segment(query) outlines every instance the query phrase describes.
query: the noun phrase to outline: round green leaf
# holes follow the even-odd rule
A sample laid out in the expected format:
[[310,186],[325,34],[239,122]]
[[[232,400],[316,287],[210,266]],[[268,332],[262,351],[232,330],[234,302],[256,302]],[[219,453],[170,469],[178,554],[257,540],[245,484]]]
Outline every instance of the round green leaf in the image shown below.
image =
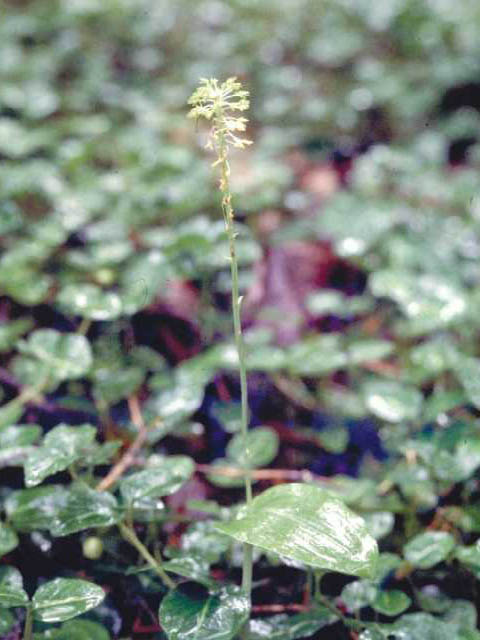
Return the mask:
[[18,538],[15,532],[11,528],[4,524],[0,522],[0,557],[5,555],[18,546]]
[[378,554],[377,544],[368,532],[364,521],[345,506],[343,502],[333,497],[326,491],[313,485],[293,483],[273,487],[256,497],[249,506],[241,510],[237,519],[216,525],[217,529],[241,542],[248,543],[313,567],[368,578],[375,577]]
[[418,535],[408,542],[404,547],[404,555],[406,560],[414,566],[420,568],[425,569],[430,568],[443,561],[455,547],[455,539],[449,533],[437,531],[428,531]]
[[177,588],[169,593],[162,601],[159,611],[160,622],[169,640],[229,640],[235,637],[248,618],[250,607],[249,600],[238,587],[228,586],[213,594],[208,594],[203,587],[188,588],[191,584]]
[[112,320],[118,318],[122,313],[122,302],[120,297],[117,293],[111,292],[105,292],[99,287],[93,284],[87,283],[85,284],[71,284],[64,287],[59,293],[56,300],[65,312],[72,315],[76,315],[98,321]]
[[350,611],[355,611],[370,605],[374,601],[377,594],[377,588],[373,583],[368,580],[358,580],[348,584],[342,589],[341,598]]
[[13,527],[17,530],[23,532],[31,532],[36,530],[49,529],[58,512],[65,503],[67,498],[67,490],[62,486],[52,485],[38,488],[16,491],[9,495],[5,502],[5,510]]
[[50,530],[53,536],[60,537],[91,528],[111,526],[119,521],[121,515],[115,497],[107,492],[102,492],[91,489],[87,486],[79,485],[71,488],[67,491],[65,502],[55,515],[54,519],[50,524]]
[[272,429],[268,427],[259,427],[251,430],[247,433],[246,446],[242,433],[236,433],[227,445],[227,456],[233,460],[241,467],[253,468],[265,466],[271,463],[278,453],[279,443],[279,439],[277,433]]
[[6,636],[6,635],[14,624],[14,619],[11,613],[7,609],[0,607],[0,636]]
[[380,591],[377,595],[371,606],[378,612],[387,616],[398,616],[411,606],[411,600],[407,594],[399,590],[391,590],[389,591]]
[[19,351],[34,358],[47,367],[49,376],[58,381],[80,378],[89,370],[92,363],[92,355],[89,342],[84,336],[76,334],[62,334],[52,329],[40,329],[30,334],[27,341],[19,342]]
[[0,569],[0,607],[10,608],[13,607],[24,607],[28,604],[29,600],[27,593],[23,590],[23,580],[21,574],[16,568],[8,566],[2,566]]
[[32,598],[34,617],[39,621],[51,623],[64,621],[75,617],[97,606],[104,600],[105,596],[103,589],[96,585],[83,580],[58,578],[39,587]]
[[318,630],[335,622],[337,618],[328,610],[323,608],[318,607],[310,611],[290,616],[283,614],[276,615],[266,618],[250,619],[249,626],[248,640],[298,640],[313,637]]
[[406,420],[415,420],[418,416],[420,412],[422,403],[422,395],[418,390],[413,387],[408,387],[393,381],[379,380],[366,384],[363,390],[363,394],[366,407],[377,417],[388,422],[396,423]]
[[147,469],[133,474],[125,478],[121,481],[120,488],[121,494],[125,501],[131,503],[137,500],[147,497],[160,497],[170,495],[175,492],[190,479],[195,467],[194,463],[190,457],[178,455],[166,457],[157,461]]
[[96,428],[87,424],[74,427],[62,424],[54,428],[46,435],[42,446],[30,454],[24,466],[25,476],[25,484],[30,487],[40,484],[45,478],[67,468],[78,459],[82,457],[95,440]]

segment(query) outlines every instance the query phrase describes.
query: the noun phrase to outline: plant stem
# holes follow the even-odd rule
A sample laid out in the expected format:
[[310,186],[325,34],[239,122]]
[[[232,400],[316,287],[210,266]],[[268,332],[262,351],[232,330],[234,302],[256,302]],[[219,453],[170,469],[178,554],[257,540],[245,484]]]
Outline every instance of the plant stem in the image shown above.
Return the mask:
[[119,528],[122,535],[130,544],[135,547],[140,554],[157,574],[168,588],[171,589],[175,589],[175,584],[165,571],[161,565],[161,562],[153,557],[137,536],[134,530],[122,523],[119,523]]
[[[232,284],[232,308],[235,342],[238,355],[239,364],[241,399],[241,431],[243,439],[245,482],[245,493],[247,505],[252,502],[252,483],[248,465],[248,394],[245,355],[240,313],[241,299],[239,295],[238,266],[235,244],[235,225],[229,179],[229,166],[227,156],[227,145],[223,134],[220,139],[219,156],[221,167],[221,178],[220,187],[223,194],[222,207],[229,243]],[[242,581],[242,588],[247,597],[251,598],[253,553],[253,546],[244,543]],[[221,122],[223,115],[219,112],[218,117]]]
[[26,610],[26,616],[24,629],[23,640],[32,640],[33,636],[33,610],[31,605],[29,605]]

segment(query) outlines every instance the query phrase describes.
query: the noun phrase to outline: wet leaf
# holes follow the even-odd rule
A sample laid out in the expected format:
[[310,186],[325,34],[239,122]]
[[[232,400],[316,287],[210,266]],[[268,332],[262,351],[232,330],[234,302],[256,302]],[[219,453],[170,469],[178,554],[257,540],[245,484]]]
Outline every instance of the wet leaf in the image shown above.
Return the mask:
[[408,387],[392,381],[379,380],[370,382],[364,386],[363,393],[365,403],[367,408],[376,416],[388,422],[395,423],[407,420],[415,420],[418,416],[420,412],[422,403],[422,395],[418,390],[413,387]]
[[86,374],[92,365],[92,356],[89,342],[84,336],[76,334],[63,334],[51,329],[39,329],[30,334],[27,341],[20,342],[18,347],[21,352],[33,358],[46,367],[49,377],[58,381],[79,378]]
[[0,557],[7,554],[18,546],[18,537],[14,531],[8,526],[0,522]]
[[30,487],[40,484],[45,478],[58,472],[66,469],[76,461],[81,458],[95,440],[96,428],[87,424],[73,427],[62,424],[49,431],[45,437],[42,446],[31,453],[24,466],[25,474],[25,484]]
[[169,456],[157,461],[146,470],[140,471],[123,478],[120,484],[120,491],[124,500],[129,504],[145,497],[156,498],[173,494],[183,485],[189,480],[193,473],[195,466],[191,458],[184,456]]
[[32,532],[36,530],[49,530],[57,514],[66,503],[68,491],[62,486],[52,485],[38,488],[16,491],[9,495],[5,502],[5,509],[13,527],[18,531],[23,532]]
[[318,630],[335,622],[337,619],[331,612],[324,608],[318,607],[311,611],[290,616],[283,614],[276,615],[266,618],[251,619],[249,623],[248,640],[297,640],[313,636]]
[[89,528],[100,527],[107,527],[117,523],[120,519],[121,514],[115,497],[108,493],[93,490],[83,485],[78,485],[69,489],[64,503],[55,515],[55,520],[50,523],[50,530],[53,536],[59,537],[69,535]]
[[248,618],[250,606],[248,598],[244,595],[238,587],[228,586],[210,595],[202,589],[191,589],[187,592],[184,587],[180,587],[169,593],[163,600],[160,606],[159,613],[160,622],[169,640],[229,640],[235,637]]
[[405,559],[414,566],[423,569],[427,569],[434,566],[447,558],[455,546],[455,539],[449,533],[438,531],[427,531],[416,536],[405,545],[404,550]]
[[18,607],[25,607],[28,603],[29,599],[27,594],[23,588],[23,580],[21,574],[16,568],[8,566],[0,566],[0,606],[5,608]]
[[411,600],[407,594],[399,590],[391,590],[389,591],[379,591],[371,605],[374,610],[383,615],[394,617],[404,612],[411,604]]
[[328,492],[312,485],[292,483],[273,487],[256,497],[249,508],[244,508],[237,519],[216,525],[217,529],[241,542],[246,542],[253,545],[314,567],[362,577],[374,577],[378,555],[376,542],[368,533],[364,521]]
[[375,600],[377,593],[377,588],[373,583],[368,580],[358,580],[348,584],[343,589],[341,595],[342,600],[350,611],[354,611],[370,605]]
[[82,580],[74,579],[57,578],[37,588],[32,600],[34,616],[39,621],[52,623],[68,620],[96,607],[104,600],[105,596],[103,589],[93,583]]
[[241,467],[253,468],[266,466],[272,462],[278,453],[279,443],[279,439],[277,433],[272,429],[268,427],[258,427],[248,431],[246,446],[241,433],[235,434],[228,444],[227,449],[227,456],[235,462]]

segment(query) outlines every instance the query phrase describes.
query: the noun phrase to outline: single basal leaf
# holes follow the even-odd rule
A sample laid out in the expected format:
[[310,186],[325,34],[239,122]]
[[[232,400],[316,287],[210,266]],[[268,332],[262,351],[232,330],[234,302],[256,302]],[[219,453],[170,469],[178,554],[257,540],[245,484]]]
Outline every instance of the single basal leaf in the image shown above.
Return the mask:
[[217,529],[241,542],[248,543],[313,567],[368,578],[375,577],[378,554],[377,544],[368,532],[364,521],[346,507],[343,503],[321,488],[307,484],[293,483],[273,487],[256,497],[249,507],[243,508],[236,520],[216,524]]
[[105,594],[102,588],[92,583],[83,580],[58,578],[39,587],[32,598],[34,617],[39,621],[51,623],[64,621],[75,617],[99,605],[105,599]]

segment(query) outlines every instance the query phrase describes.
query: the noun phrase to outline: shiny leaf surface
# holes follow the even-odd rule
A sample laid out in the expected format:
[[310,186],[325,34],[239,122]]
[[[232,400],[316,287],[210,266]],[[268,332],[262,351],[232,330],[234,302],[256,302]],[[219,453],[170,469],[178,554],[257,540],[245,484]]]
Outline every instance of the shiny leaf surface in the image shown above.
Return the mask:
[[248,599],[237,586],[224,587],[218,592],[209,595],[203,588],[194,587],[190,589],[188,584],[172,591],[164,598],[160,606],[159,615],[160,622],[169,640],[229,640],[234,638],[248,618],[250,608]]
[[83,580],[58,578],[39,587],[32,598],[34,615],[37,620],[50,623],[68,620],[98,606],[105,599],[105,593],[99,586]]
[[314,567],[367,578],[375,576],[378,551],[375,540],[369,535],[364,521],[350,510],[340,501],[324,490],[312,485],[292,483],[273,487],[256,497],[249,508],[244,508],[237,519],[226,523],[217,523],[217,529],[239,541],[248,543]]

